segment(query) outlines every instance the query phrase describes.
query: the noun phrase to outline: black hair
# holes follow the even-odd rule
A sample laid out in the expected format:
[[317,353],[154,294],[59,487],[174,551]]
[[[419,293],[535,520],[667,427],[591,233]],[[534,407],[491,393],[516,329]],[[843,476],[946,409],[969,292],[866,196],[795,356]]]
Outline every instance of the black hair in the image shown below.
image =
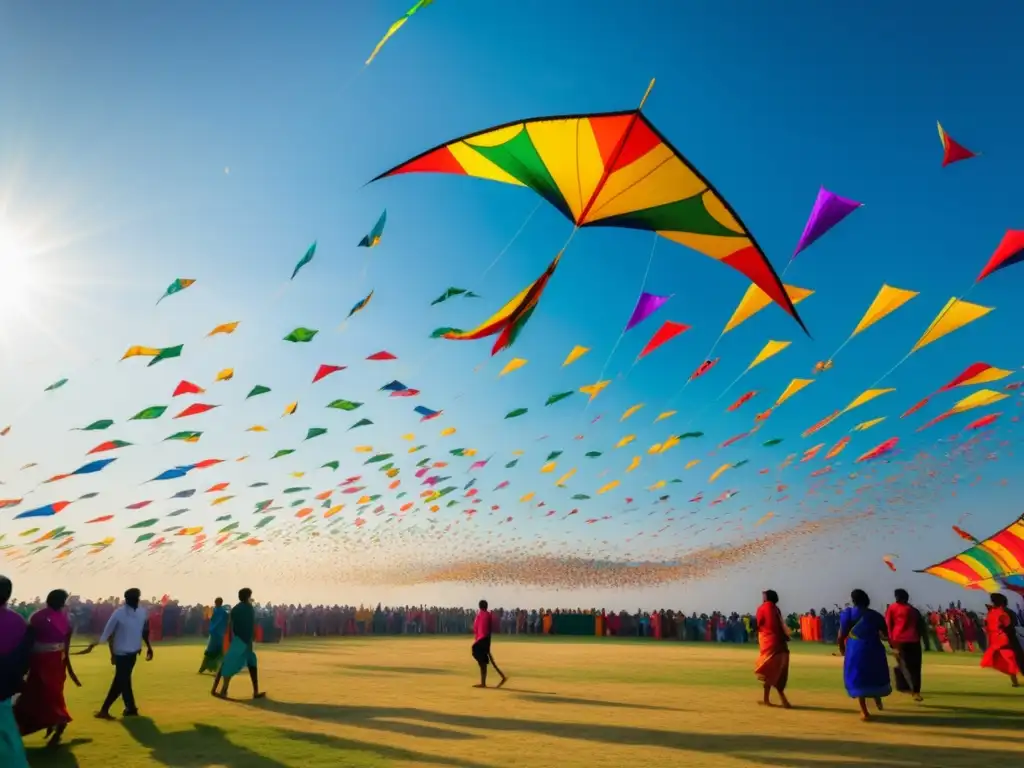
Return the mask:
[[905,589],[901,588],[897,588],[894,592],[894,596],[897,603],[905,603],[909,602],[909,593]]
[[215,600],[215,606],[219,607],[223,605],[223,598],[219,597],[218,596]]
[[131,588],[125,591],[124,596],[125,601],[128,606],[133,608],[137,607],[141,598],[141,590],[137,588]]
[[993,605],[999,607],[1005,608],[1009,605],[1007,599],[1002,593],[992,593],[990,596]]
[[861,589],[854,589],[851,594],[851,601],[853,605],[859,608],[868,608],[870,605],[870,599],[867,593]]
[[252,590],[249,588],[241,588],[238,593],[238,597],[240,602],[248,602],[251,598],[252,594]]
[[771,589],[765,589],[763,594],[765,601],[775,604],[779,603],[779,597],[776,591]]
[[13,585],[11,580],[5,576],[0,576],[0,605],[5,605],[11,597],[13,592]]
[[48,593],[46,600],[46,604],[50,609],[59,611],[64,607],[69,596],[65,590],[57,589]]
[[480,600],[479,603],[479,609],[482,610],[487,610],[488,608],[488,602],[485,600]]

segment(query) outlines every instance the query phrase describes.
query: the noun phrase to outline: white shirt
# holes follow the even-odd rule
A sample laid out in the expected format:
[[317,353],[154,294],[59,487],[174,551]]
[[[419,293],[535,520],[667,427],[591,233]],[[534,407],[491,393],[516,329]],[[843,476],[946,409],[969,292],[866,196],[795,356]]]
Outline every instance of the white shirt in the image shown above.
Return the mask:
[[133,609],[126,605],[121,605],[113,613],[108,621],[98,642],[103,645],[113,636],[113,654],[118,655],[127,655],[138,654],[141,650],[143,628],[148,618],[148,612],[146,608],[140,607]]

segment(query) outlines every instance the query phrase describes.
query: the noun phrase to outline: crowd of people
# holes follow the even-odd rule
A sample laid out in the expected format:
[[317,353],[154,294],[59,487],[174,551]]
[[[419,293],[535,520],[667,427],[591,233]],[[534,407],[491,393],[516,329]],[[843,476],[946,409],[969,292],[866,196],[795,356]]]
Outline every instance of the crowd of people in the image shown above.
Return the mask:
[[[866,592],[854,589],[846,607],[782,616],[777,593],[767,589],[755,615],[734,613],[690,614],[668,610],[629,613],[579,609],[490,610],[484,599],[475,611],[461,608],[258,605],[247,587],[238,591],[238,602],[229,610],[218,596],[213,606],[184,606],[167,596],[145,603],[138,588],[126,590],[123,599],[83,600],[56,589],[44,600],[14,601],[12,581],[0,576],[0,764],[6,768],[27,767],[21,737],[43,731],[52,746],[58,745],[71,719],[63,694],[67,679],[79,686],[71,656],[88,653],[101,644],[108,646],[114,674],[107,696],[94,716],[112,721],[111,709],[119,698],[124,704],[123,717],[138,716],[131,675],[145,645],[147,662],[154,658],[152,643],[167,638],[203,636],[208,640],[197,672],[214,674],[211,695],[227,699],[231,678],[247,669],[254,699],[266,696],[259,684],[256,644],[306,636],[429,634],[471,634],[472,654],[480,669],[480,687],[487,687],[487,668],[494,667],[503,686],[508,678],[496,665],[490,648],[494,634],[590,634],[708,642],[757,643],[760,651],[754,670],[763,687],[763,705],[772,707],[771,692],[775,691],[784,709],[792,707],[786,695],[790,662],[789,643],[794,639],[835,644],[844,659],[844,684],[849,696],[858,701],[862,719],[870,719],[869,700],[880,710],[893,687],[921,701],[923,651],[983,651],[981,665],[1008,676],[1013,687],[1018,687],[1024,656],[1017,628],[1024,624],[1024,606],[1013,612],[1003,594],[992,594],[985,619],[957,604],[942,610],[918,611],[906,591],[898,588],[884,615],[872,609]],[[74,635],[97,638],[72,654]]]

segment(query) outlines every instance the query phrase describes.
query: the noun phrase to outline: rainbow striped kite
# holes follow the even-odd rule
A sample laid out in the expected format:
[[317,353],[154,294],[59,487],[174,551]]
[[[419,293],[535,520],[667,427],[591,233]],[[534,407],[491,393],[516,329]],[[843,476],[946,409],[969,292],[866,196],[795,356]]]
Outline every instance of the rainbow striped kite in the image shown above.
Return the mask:
[[947,580],[968,589],[980,590],[991,593],[1006,589],[1024,595],[1024,515],[1004,529],[955,556],[916,572],[925,573]]

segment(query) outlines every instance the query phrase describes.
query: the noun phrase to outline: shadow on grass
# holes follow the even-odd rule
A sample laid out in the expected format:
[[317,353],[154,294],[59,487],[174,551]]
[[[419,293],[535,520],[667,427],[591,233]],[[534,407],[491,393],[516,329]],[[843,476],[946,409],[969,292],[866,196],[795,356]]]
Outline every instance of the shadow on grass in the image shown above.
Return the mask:
[[438,668],[370,665],[356,664],[341,664],[341,668],[357,671],[406,675],[450,675],[455,674],[450,670]]
[[30,765],[34,768],[40,767],[49,768],[79,768],[80,763],[73,753],[74,747],[91,743],[93,739],[85,738],[77,738],[64,741],[58,748],[52,748],[45,746],[26,746],[26,754]]
[[[275,732],[283,738],[310,743],[318,746],[341,750],[371,753],[383,759],[421,764],[437,765],[452,768],[489,768],[489,766],[455,757],[444,757],[377,743],[363,742],[317,733],[279,729]],[[340,761],[337,765],[344,765]]]
[[[394,720],[417,721],[435,726],[512,733],[530,733],[563,739],[609,745],[655,747],[714,755],[726,755],[760,765],[793,768],[834,768],[838,766],[869,765],[873,768],[924,768],[1008,764],[1017,764],[1020,759],[1020,751],[997,749],[990,743],[987,748],[964,748],[938,744],[931,746],[816,738],[795,738],[766,734],[710,734],[697,732],[671,731],[607,724],[543,721],[436,712],[415,708],[369,707],[288,702],[266,700],[258,703],[259,707],[282,715],[403,734],[408,725]],[[956,728],[969,710],[951,709],[948,715],[930,714],[919,716],[882,714],[876,719],[878,724],[936,726]],[[875,726],[858,722],[856,712],[850,711],[850,734]],[[431,727],[435,738],[462,738],[466,735]],[[799,716],[798,712],[780,714],[784,717]],[[982,719],[975,724],[981,728],[986,721]]]
[[602,700],[566,697],[555,694],[536,693],[523,691],[517,693],[516,698],[534,703],[549,704],[559,704],[613,708],[629,709],[651,711],[678,712],[685,712],[689,710],[679,708]]
[[210,765],[217,765],[226,768],[288,768],[285,764],[235,744],[229,740],[225,731],[214,726],[194,724],[193,729],[163,733],[150,718],[143,717],[123,719],[122,725],[139,745],[149,750],[153,760],[169,768],[204,768]]

